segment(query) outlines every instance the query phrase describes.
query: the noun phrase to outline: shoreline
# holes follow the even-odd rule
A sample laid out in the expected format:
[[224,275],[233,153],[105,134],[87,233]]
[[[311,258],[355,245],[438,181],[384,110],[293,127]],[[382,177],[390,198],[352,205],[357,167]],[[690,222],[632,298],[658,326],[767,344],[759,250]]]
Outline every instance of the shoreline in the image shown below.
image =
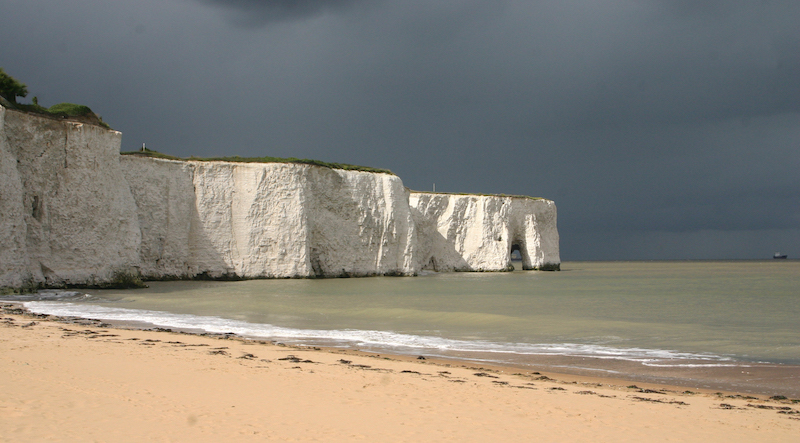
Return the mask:
[[[388,348],[380,345],[368,345],[356,346],[329,339],[268,338],[263,336],[229,332],[218,328],[216,332],[184,326],[171,326],[140,320],[109,320],[98,313],[96,318],[87,313],[87,318],[94,318],[111,326],[139,330],[168,330],[208,336],[226,335],[244,340],[278,342],[301,348],[321,348],[338,352],[343,350],[362,351],[365,355],[378,354],[400,358],[421,356],[450,364],[466,364],[511,369],[524,372],[537,370],[570,377],[586,377],[594,379],[623,381],[628,384],[635,383],[648,383],[659,386],[763,396],[783,396],[791,398],[800,398],[800,365],[740,360],[722,360],[718,363],[711,363],[702,359],[672,360],[659,357],[648,362],[639,358],[631,359],[581,355],[557,354],[522,354],[506,353],[498,360],[497,353],[488,351],[404,350]],[[17,305],[21,309],[28,311],[24,301],[2,301]],[[43,315],[29,310],[32,316]],[[77,314],[61,314],[51,316],[65,315],[70,316]]]
[[242,439],[349,440],[362,438],[372,441],[484,441],[501,433],[506,441],[528,440],[533,433],[552,441],[582,440],[609,441],[625,438],[704,440],[750,441],[754,438],[791,441],[800,433],[800,399],[784,399],[609,378],[578,375],[444,359],[371,353],[366,351],[286,345],[226,335],[126,328],[88,319],[64,319],[27,313],[17,304],[3,303],[0,323],[0,366],[2,370],[0,405],[0,439],[73,441],[90,439],[129,441],[153,438],[170,441],[209,441],[222,437]]

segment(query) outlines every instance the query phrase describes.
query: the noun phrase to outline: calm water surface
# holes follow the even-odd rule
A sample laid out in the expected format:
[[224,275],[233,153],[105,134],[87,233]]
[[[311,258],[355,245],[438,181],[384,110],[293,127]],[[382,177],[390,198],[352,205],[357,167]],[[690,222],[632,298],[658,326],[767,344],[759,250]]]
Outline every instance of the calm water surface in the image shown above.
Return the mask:
[[[38,312],[126,321],[143,321],[165,327],[202,329],[211,332],[228,332],[292,343],[341,346],[376,351],[456,357],[518,365],[537,365],[686,381],[713,370],[712,378],[722,379],[750,368],[767,371],[775,390],[800,391],[796,365],[800,365],[800,260],[767,261],[605,262],[565,262],[560,272],[465,273],[429,274],[413,278],[384,277],[351,279],[258,280],[238,282],[152,282],[149,289],[92,291],[78,294],[50,293],[51,300],[25,302],[28,308]],[[722,380],[741,391],[744,385]]]

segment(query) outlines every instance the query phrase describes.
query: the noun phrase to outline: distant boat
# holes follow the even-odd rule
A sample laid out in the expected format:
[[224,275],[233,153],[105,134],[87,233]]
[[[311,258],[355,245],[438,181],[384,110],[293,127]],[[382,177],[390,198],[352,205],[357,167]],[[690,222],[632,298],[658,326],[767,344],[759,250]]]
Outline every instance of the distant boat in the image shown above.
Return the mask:
[[781,254],[780,252],[776,252],[773,256],[774,259],[787,259],[787,255],[785,254]]

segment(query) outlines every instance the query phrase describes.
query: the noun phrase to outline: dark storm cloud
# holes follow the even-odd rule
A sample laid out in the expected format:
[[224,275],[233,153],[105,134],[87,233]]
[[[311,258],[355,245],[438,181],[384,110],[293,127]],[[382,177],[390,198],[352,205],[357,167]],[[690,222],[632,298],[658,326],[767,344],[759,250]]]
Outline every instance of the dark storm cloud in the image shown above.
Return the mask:
[[749,2],[754,3],[749,0],[706,0],[702,1],[686,0],[656,0],[656,2],[661,4],[665,10],[678,17],[688,17],[697,16],[707,18],[723,18],[729,15],[733,11],[738,8],[745,5]]
[[[638,2],[640,13],[627,23],[622,13],[611,8],[608,14],[597,16],[597,21],[603,22],[604,29],[596,36],[591,17],[577,13],[569,17],[579,22],[573,27],[566,27],[563,13],[547,33],[559,40],[551,46],[553,54],[540,60],[556,64],[554,70],[562,75],[539,87],[560,88],[550,104],[565,98],[571,101],[555,106],[557,121],[562,124],[584,127],[591,125],[691,122],[739,117],[747,118],[800,110],[800,91],[796,80],[800,75],[800,51],[796,51],[798,35],[788,19],[766,14],[756,2]],[[798,13],[795,7],[786,12],[790,18]],[[666,4],[669,14],[660,13]],[[565,89],[578,90],[568,95]]]
[[370,0],[196,0],[201,3],[208,4],[228,10],[230,19],[237,25],[248,27],[256,27],[275,22],[297,20],[312,17],[330,11],[344,10],[357,4],[366,2]]
[[391,169],[412,189],[460,192],[528,194],[557,201],[563,258],[754,258],[771,256],[774,248],[800,257],[800,71],[800,2],[717,0],[526,1],[522,0],[396,1],[363,0],[274,2],[218,0],[111,2],[99,0],[0,0],[1,40],[16,43],[0,46],[0,67],[28,84],[30,95],[47,105],[62,101],[87,103],[123,134],[123,150],[137,149],[141,143],[177,156],[270,155],[369,165]]

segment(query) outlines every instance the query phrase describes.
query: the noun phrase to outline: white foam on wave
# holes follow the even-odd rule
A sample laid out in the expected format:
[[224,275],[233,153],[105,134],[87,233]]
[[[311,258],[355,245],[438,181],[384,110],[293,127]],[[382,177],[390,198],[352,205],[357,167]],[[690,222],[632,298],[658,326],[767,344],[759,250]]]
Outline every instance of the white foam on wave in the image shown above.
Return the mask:
[[556,355],[633,361],[654,366],[669,361],[684,361],[691,360],[693,365],[718,365],[731,358],[714,355],[679,352],[668,350],[637,348],[618,348],[591,344],[557,343],[534,344],[530,343],[503,343],[475,340],[464,340],[373,330],[330,330],[286,328],[267,324],[251,323],[211,316],[198,316],[157,311],[119,308],[55,301],[27,301],[22,304],[31,312],[56,316],[89,318],[108,321],[139,322],[166,328],[200,330],[211,333],[229,333],[252,338],[305,341],[330,342],[344,346],[388,348],[400,353],[413,352],[441,353],[455,352],[508,354],[517,356],[532,355]]
[[33,293],[10,294],[0,297],[0,300],[16,302],[35,301],[63,301],[89,299],[91,296],[82,292],[66,290],[52,289],[43,289]]
[[729,367],[748,368],[753,366],[751,365],[745,365],[733,363],[654,363],[645,361],[641,363],[645,366],[653,367],[672,368],[678,367],[681,368],[700,368],[723,367]]

